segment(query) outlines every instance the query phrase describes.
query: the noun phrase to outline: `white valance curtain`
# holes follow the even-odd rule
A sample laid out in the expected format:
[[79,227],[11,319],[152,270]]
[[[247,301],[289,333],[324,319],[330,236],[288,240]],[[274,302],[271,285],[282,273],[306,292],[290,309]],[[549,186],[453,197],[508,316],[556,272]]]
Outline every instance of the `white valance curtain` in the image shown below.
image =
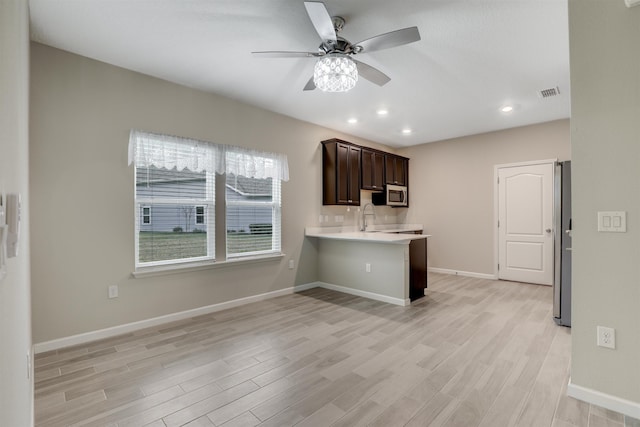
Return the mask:
[[286,155],[255,150],[180,137],[131,130],[128,151],[128,164],[135,162],[137,167],[145,167],[154,166],[160,168],[183,170],[188,169],[194,172],[210,171],[220,174],[226,173],[260,179],[271,178],[285,181],[289,180],[288,160]]

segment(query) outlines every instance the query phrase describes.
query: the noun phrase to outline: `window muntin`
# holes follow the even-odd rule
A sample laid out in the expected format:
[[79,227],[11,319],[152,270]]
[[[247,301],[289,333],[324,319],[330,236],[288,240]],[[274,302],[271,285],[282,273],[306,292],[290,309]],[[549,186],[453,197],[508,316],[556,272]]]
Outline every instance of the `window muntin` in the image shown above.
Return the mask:
[[142,224],[146,225],[151,224],[151,208],[148,206],[143,206],[141,216],[142,214]]
[[201,225],[205,224],[205,206],[196,206],[195,209],[195,224],[197,225]]

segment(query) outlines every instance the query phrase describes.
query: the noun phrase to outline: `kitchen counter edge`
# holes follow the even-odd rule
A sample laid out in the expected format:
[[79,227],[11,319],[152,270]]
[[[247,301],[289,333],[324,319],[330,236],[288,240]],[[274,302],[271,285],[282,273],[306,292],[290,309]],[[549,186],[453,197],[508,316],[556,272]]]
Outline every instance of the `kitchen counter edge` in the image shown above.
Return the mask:
[[398,232],[405,231],[422,231],[422,226],[416,229],[406,228],[391,228],[383,230],[373,230],[365,232],[344,230],[339,227],[311,227],[305,228],[305,236],[327,239],[362,242],[396,244],[409,244],[412,240],[425,239],[432,236],[427,234],[403,234]]

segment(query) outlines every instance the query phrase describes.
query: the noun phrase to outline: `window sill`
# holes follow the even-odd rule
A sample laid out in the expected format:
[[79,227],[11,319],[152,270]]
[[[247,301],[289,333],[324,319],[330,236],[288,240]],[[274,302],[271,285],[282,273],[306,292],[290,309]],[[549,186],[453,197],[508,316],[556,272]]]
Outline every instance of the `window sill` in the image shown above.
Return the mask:
[[266,262],[280,260],[286,256],[282,253],[234,258],[223,261],[208,261],[169,265],[165,266],[145,267],[138,269],[130,274],[135,278],[142,278],[166,275],[227,267],[244,264],[248,264]]

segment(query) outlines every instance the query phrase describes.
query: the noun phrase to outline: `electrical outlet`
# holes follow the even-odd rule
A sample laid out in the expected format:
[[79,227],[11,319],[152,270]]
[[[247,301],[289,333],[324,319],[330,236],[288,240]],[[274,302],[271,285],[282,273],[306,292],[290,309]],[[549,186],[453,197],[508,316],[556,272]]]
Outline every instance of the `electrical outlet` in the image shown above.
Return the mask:
[[288,268],[290,269],[294,269],[294,260],[292,259],[290,259],[288,264]]
[[117,298],[118,296],[118,286],[116,285],[110,285],[108,289],[108,298],[110,299]]
[[615,329],[607,327],[601,326],[597,326],[597,345],[606,348],[615,349]]
[[372,272],[371,271],[371,265],[370,263],[366,263],[365,266],[365,271],[368,273]]

